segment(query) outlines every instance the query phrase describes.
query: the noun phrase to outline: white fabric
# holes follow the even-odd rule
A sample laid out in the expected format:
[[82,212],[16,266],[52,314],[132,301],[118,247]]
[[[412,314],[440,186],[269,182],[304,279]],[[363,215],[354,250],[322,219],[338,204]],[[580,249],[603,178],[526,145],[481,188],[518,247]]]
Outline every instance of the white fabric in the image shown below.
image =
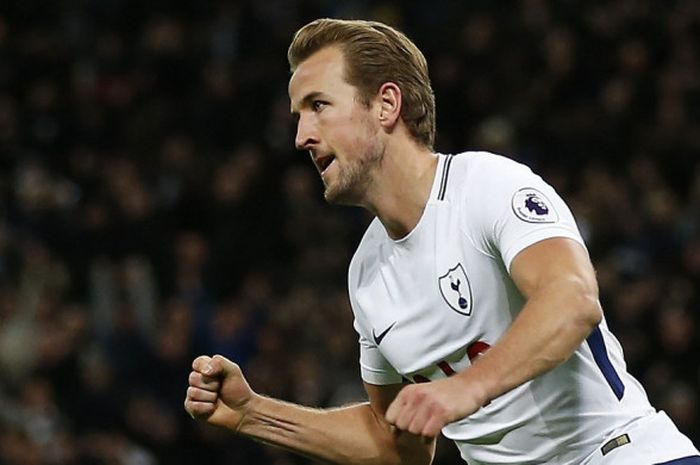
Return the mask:
[[[367,230],[349,267],[349,292],[360,344],[360,364],[363,381],[379,385],[446,377],[450,370],[461,371],[470,365],[467,348],[496,344],[523,306],[523,299],[507,272],[515,256],[526,247],[548,238],[565,237],[584,244],[571,212],[555,191],[530,169],[507,158],[484,152],[468,152],[454,156],[439,155],[438,167],[428,203],[416,228],[398,242],[389,238],[380,222],[375,219]],[[621,347],[602,322],[597,349],[585,341],[566,363],[496,399],[473,415],[443,428],[444,435],[454,440],[469,465],[550,463],[579,465],[614,428],[654,413],[640,384],[626,372]],[[625,388],[620,401],[608,378],[612,370]],[[592,352],[609,360],[607,379]]]
[[[631,424],[617,429],[610,433],[588,458],[581,465],[650,465],[659,464],[679,458],[695,456],[700,455],[698,451],[689,439],[679,432],[677,428],[665,412],[660,412],[656,414],[639,419]],[[628,435],[629,444],[617,447],[603,455],[602,448],[608,441],[624,434]]]

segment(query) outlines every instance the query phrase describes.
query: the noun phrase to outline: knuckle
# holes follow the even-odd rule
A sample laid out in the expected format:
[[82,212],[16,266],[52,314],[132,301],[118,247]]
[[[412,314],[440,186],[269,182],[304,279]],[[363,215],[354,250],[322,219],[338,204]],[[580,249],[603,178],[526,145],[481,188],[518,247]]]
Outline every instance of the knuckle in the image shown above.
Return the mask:
[[440,421],[445,417],[444,410],[440,405],[436,404],[433,404],[430,409],[431,417],[432,417],[437,420]]

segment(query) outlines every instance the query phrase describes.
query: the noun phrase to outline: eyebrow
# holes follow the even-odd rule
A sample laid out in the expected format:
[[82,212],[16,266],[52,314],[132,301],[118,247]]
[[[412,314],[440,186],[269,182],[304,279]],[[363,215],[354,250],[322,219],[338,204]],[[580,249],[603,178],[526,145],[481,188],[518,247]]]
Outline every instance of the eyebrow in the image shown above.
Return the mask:
[[[319,91],[312,91],[304,96],[301,101],[299,108],[304,108],[310,106],[311,102],[319,97],[324,96],[323,92]],[[299,115],[299,111],[292,108],[291,113],[294,117]]]

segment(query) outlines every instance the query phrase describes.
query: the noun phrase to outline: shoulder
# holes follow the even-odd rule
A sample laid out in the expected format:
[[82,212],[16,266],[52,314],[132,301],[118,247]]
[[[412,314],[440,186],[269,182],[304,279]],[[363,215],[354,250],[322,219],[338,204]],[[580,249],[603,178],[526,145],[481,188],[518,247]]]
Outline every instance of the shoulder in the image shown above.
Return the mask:
[[446,160],[443,166],[442,173],[437,174],[442,177],[440,186],[444,192],[444,197],[463,200],[465,196],[473,198],[481,193],[488,192],[496,185],[524,175],[531,175],[533,171],[527,166],[504,156],[485,151],[466,151],[458,154],[446,155]]
[[528,166],[514,160],[505,156],[485,151],[467,151],[453,155],[447,155],[453,159],[451,168],[470,176],[471,180],[487,183],[489,179],[484,179],[484,175],[490,175],[488,174],[503,176],[512,173],[532,172]]

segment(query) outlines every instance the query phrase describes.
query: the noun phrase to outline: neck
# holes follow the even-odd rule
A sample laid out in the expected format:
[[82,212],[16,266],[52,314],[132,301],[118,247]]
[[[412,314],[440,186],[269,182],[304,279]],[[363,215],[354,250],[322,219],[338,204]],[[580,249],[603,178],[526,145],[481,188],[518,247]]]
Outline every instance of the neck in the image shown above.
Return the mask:
[[379,173],[365,199],[364,207],[377,216],[384,226],[389,236],[394,240],[402,238],[415,228],[421,217],[428,201],[437,167],[437,156],[426,148],[410,143],[397,147],[387,147],[379,169]]

